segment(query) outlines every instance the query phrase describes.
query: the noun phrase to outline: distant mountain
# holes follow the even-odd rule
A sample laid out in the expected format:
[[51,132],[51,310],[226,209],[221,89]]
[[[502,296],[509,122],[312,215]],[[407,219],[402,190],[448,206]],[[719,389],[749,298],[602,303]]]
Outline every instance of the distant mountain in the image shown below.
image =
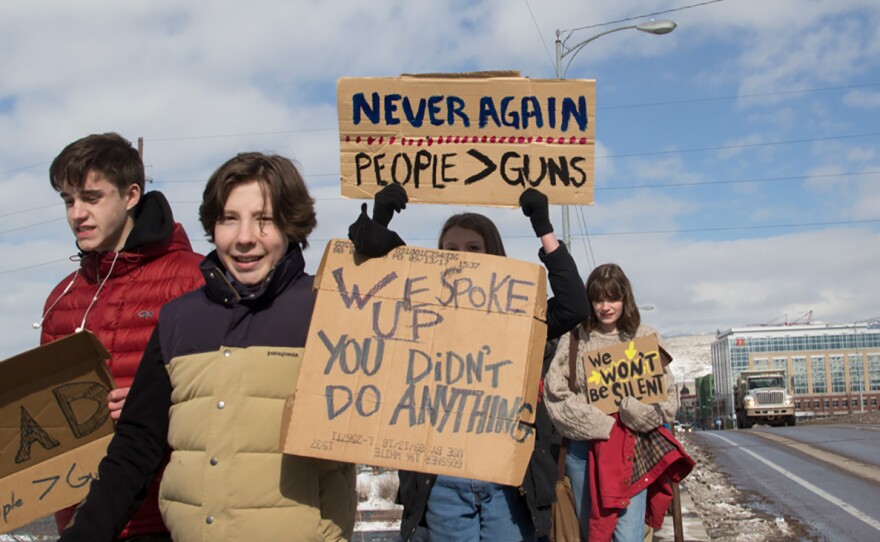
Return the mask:
[[663,343],[673,358],[671,366],[677,382],[680,385],[686,382],[692,382],[695,378],[712,372],[711,355],[711,345],[715,338],[713,334],[700,335],[663,337]]

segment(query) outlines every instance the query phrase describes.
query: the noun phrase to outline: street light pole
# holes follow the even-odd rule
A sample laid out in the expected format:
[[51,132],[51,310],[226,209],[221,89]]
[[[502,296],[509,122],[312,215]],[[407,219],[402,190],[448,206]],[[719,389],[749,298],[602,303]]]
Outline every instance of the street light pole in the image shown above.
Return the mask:
[[[556,29],[556,79],[564,79],[568,68],[575,55],[589,43],[603,36],[620,31],[634,29],[656,35],[662,35],[673,31],[677,26],[676,22],[669,20],[651,21],[635,25],[630,25],[614,28],[585,39],[570,47],[566,45],[575,30],[569,31],[563,40],[561,36],[562,30]],[[569,206],[565,205],[562,208],[562,223],[563,241],[570,249],[570,229]],[[563,59],[570,56],[564,70],[562,65]]]

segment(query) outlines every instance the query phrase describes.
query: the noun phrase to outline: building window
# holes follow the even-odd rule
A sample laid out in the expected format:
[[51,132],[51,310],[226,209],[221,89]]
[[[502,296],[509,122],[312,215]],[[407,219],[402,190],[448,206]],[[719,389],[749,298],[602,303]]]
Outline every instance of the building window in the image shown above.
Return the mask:
[[773,368],[776,369],[780,369],[788,371],[787,370],[787,358],[782,357],[778,357],[773,359]]
[[833,393],[842,393],[846,391],[845,380],[845,367],[842,355],[831,355],[829,358],[829,362],[831,375],[832,385],[831,389]]
[[825,358],[824,356],[811,356],[811,367],[813,387],[813,393],[827,393],[827,388]]
[[829,408],[830,404],[829,405],[829,400],[825,399],[827,400],[824,400],[824,405],[826,409]]
[[864,390],[864,376],[862,360],[862,356],[859,354],[849,354],[848,358],[848,362],[850,374],[850,390],[855,392]]
[[868,374],[870,385],[870,391],[880,391],[880,353],[870,353],[867,355],[868,363]]
[[813,403],[813,407],[815,408],[819,408],[820,406],[820,401],[818,400],[814,400]]
[[842,407],[844,407],[844,408],[849,406],[849,401],[845,399],[843,400],[842,401]]
[[839,401],[836,399],[832,401],[834,402],[832,403],[834,408],[838,408],[839,406]]
[[807,388],[807,381],[806,358],[801,356],[801,357],[792,357],[793,370],[794,388],[794,394],[804,394],[808,393]]
[[754,368],[757,369],[765,369],[769,368],[769,359],[767,358],[756,358],[752,361],[754,361]]
[[794,405],[796,409],[800,409],[801,408],[801,404],[800,401],[796,401],[794,404]]

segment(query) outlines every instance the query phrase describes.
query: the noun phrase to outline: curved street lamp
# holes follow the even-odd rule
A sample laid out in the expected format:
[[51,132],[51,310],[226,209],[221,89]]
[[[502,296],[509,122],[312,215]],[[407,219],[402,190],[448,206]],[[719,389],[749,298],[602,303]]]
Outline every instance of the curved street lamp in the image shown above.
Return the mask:
[[[669,20],[662,20],[656,21],[652,20],[641,24],[624,26],[611,29],[592,36],[569,47],[567,43],[575,30],[568,31],[564,39],[561,38],[562,30],[556,29],[556,79],[564,79],[571,62],[576,54],[588,44],[601,37],[618,31],[634,29],[651,34],[660,35],[671,33],[677,26],[676,22]],[[562,207],[562,223],[563,241],[570,250],[570,229],[569,206]],[[563,71],[562,61],[565,57],[570,57]]]

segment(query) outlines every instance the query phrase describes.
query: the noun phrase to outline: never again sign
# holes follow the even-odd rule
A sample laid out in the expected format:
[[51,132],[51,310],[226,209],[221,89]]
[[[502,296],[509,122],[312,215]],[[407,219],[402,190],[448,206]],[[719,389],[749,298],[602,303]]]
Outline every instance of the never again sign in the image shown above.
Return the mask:
[[669,355],[659,346],[656,333],[627,342],[620,343],[604,349],[586,352],[583,359],[587,384],[587,400],[589,404],[609,414],[616,413],[623,398],[631,395],[645,404],[657,403],[666,399],[667,395],[663,367],[668,362],[663,357]]
[[401,246],[382,258],[360,260],[349,241],[331,240],[316,277],[318,294],[294,397],[288,403],[282,428],[282,448],[286,453],[486,480],[519,486],[534,445],[534,415],[546,330],[546,274],[542,266],[496,256]]
[[543,191],[551,203],[585,205],[593,204],[595,128],[595,80],[536,80],[515,76],[479,77],[465,75],[453,76],[404,76],[396,78],[341,78],[337,84],[339,119],[342,196],[365,199],[392,182],[404,185],[412,202],[499,205],[515,206],[522,191],[530,187]]

